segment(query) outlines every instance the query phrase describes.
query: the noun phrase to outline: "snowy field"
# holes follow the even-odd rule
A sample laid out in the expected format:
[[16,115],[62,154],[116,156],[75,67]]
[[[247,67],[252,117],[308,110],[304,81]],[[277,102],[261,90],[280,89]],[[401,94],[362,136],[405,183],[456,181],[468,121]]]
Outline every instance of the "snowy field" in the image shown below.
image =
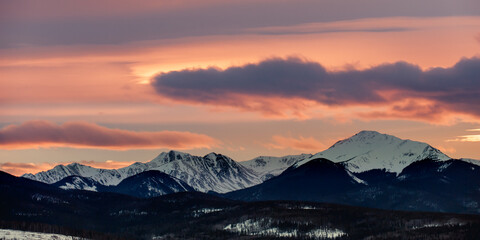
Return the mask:
[[84,238],[68,236],[57,234],[44,233],[30,232],[14,230],[6,229],[0,229],[0,239],[3,240],[81,240]]

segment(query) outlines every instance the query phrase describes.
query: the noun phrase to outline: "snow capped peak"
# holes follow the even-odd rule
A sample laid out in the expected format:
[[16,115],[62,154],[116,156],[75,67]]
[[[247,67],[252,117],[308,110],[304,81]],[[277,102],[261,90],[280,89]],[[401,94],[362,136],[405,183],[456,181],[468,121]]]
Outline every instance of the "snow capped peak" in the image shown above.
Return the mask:
[[391,143],[394,142],[398,141],[402,141],[401,139],[391,135],[383,134],[380,133],[376,131],[371,131],[363,130],[351,137],[346,139],[342,140],[339,141],[329,148],[333,148],[338,146],[338,145],[355,143],[366,144],[377,144],[375,143],[386,141]]
[[193,156],[187,153],[172,150],[168,152],[163,152],[151,161],[153,163],[163,164],[168,163],[174,161],[188,159],[192,157]]
[[215,159],[216,159],[220,156],[227,157],[221,154],[218,154],[214,152],[211,152],[204,156],[204,158]]
[[296,164],[297,167],[312,159],[319,158],[325,158],[335,162],[342,162],[351,172],[362,172],[374,169],[385,169],[391,172],[399,173],[407,166],[413,162],[428,158],[442,161],[451,159],[447,155],[425,143],[409,140],[404,140],[394,136],[373,131],[362,131],[349,138],[339,141],[326,150],[316,154],[312,157]]
[[212,152],[203,157],[195,156],[189,154],[170,151],[169,153],[163,153],[150,162],[146,163],[149,169],[161,171],[182,180],[197,190],[202,192],[213,191],[221,193],[239,189],[251,186],[262,182],[254,173],[240,165],[230,158],[226,156]]
[[70,164],[69,164],[66,166],[77,167],[86,166],[75,162]]

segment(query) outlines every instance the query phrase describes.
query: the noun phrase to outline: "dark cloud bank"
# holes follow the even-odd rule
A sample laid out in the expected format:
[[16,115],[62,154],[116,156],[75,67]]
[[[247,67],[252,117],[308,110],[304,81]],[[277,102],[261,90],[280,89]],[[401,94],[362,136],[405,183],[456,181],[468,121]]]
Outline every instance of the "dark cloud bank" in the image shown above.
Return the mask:
[[[249,97],[261,98],[304,99],[331,106],[360,105],[380,105],[391,104],[412,99],[420,99],[427,100],[433,104],[427,109],[415,109],[423,112],[417,114],[426,114],[438,112],[431,108],[438,108],[480,116],[480,58],[464,58],[451,67],[447,68],[432,68],[424,71],[415,65],[404,62],[388,63],[362,70],[349,70],[330,72],[318,63],[306,61],[298,58],[289,58],[285,59],[275,58],[263,61],[257,64],[249,64],[238,67],[233,67],[223,70],[214,68],[202,69],[192,69],[162,73],[153,78],[152,85],[158,94],[171,99],[186,102],[216,105],[242,106],[242,102]],[[410,111],[416,107],[415,101],[406,105],[392,107],[399,111]]]

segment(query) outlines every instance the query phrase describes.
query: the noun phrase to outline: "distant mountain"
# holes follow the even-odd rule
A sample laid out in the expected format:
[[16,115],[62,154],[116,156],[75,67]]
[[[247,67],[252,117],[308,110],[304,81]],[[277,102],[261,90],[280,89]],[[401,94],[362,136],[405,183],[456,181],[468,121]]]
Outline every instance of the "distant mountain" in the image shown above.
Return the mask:
[[[67,165],[59,165],[50,170],[34,174],[25,174],[23,177],[47,183],[56,183],[70,176],[79,176],[65,180],[59,187],[66,189],[72,188],[95,191],[96,188],[103,186],[116,186],[123,180],[127,178],[149,170],[158,170],[186,183],[196,191],[224,193],[250,187],[261,183],[271,178],[279,175],[291,166],[296,169],[312,160],[322,158],[344,166],[348,173],[355,173],[358,178],[368,182],[374,179],[390,180],[398,175],[408,166],[415,162],[427,159],[443,162],[448,161],[449,157],[431,146],[425,143],[401,139],[393,136],[372,131],[362,131],[347,139],[339,141],[328,149],[315,155],[305,154],[280,157],[259,157],[243,162],[236,162],[223,154],[211,153],[202,157],[176,151],[164,152],[149,162],[143,163],[138,162],[124,168],[116,169],[99,169],[75,163]],[[480,161],[469,159],[460,160],[476,165],[480,165]]]
[[332,162],[326,159],[314,159],[296,168],[291,167],[280,175],[272,178],[263,183],[249,188],[228,193],[224,196],[235,199],[252,201],[263,200],[292,200],[315,201],[324,201],[329,202],[330,196],[364,186],[365,182],[357,178],[351,173],[341,164]]
[[109,186],[113,185],[117,185],[120,181],[130,176],[137,174],[146,170],[142,163],[136,163],[129,166],[125,168],[117,169],[100,169],[87,166],[77,163],[73,163],[68,165],[57,165],[52,169],[47,171],[43,171],[36,174],[24,174],[22,177],[50,184],[55,183],[69,176],[77,176],[86,177],[91,179],[103,185]]
[[125,179],[116,186],[110,188],[108,191],[115,192],[137,197],[144,198],[154,197],[173,193],[182,192],[191,192],[195,191],[193,188],[184,182],[169,175],[159,171],[154,170],[150,170],[138,174]]
[[394,136],[379,133],[375,131],[361,131],[352,137],[339,141],[326,150],[316,154],[310,158],[299,162],[294,166],[299,166],[307,162],[312,159],[321,158],[325,158],[335,162],[344,164],[349,171],[354,172],[362,172],[374,169],[382,169],[399,174],[405,167],[416,161],[427,159],[431,159],[443,161],[452,159],[440,151],[425,143],[408,140],[403,140]]
[[86,177],[106,186],[115,186],[128,177],[130,177],[142,172],[150,170],[157,170],[168,174],[185,182],[197,191],[205,192],[212,191],[222,193],[247,187],[261,183],[262,181],[255,172],[239,164],[230,158],[221,154],[211,153],[201,157],[175,151],[171,151],[162,153],[148,163],[135,163],[127,167],[118,169],[99,169],[76,163],[65,165],[59,165],[50,170],[34,174],[26,174],[21,177],[52,184],[59,181],[69,176],[77,176]]
[[260,178],[264,181],[269,179],[280,174],[289,167],[302,160],[309,158],[313,156],[312,154],[302,154],[300,155],[291,155],[280,157],[264,156],[260,156],[248,161],[243,161],[238,163],[244,166],[255,171]]

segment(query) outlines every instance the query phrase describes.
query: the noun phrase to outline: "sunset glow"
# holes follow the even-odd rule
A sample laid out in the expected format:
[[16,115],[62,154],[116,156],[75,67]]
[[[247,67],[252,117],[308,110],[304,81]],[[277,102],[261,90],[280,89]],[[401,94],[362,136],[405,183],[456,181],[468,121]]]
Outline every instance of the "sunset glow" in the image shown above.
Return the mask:
[[0,169],[17,175],[44,170],[59,164],[82,162],[95,167],[116,168],[150,160],[163,151],[174,149],[200,155],[218,151],[239,161],[248,160],[259,155],[281,156],[291,154],[320,152],[339,140],[350,136],[363,129],[369,129],[429,143],[452,157],[480,159],[479,144],[480,104],[480,2],[472,0],[448,1],[392,1],[369,0],[364,4],[353,1],[242,1],[146,1],[143,5],[125,1],[68,1],[46,0],[41,3],[30,1],[0,2],[0,140]]

